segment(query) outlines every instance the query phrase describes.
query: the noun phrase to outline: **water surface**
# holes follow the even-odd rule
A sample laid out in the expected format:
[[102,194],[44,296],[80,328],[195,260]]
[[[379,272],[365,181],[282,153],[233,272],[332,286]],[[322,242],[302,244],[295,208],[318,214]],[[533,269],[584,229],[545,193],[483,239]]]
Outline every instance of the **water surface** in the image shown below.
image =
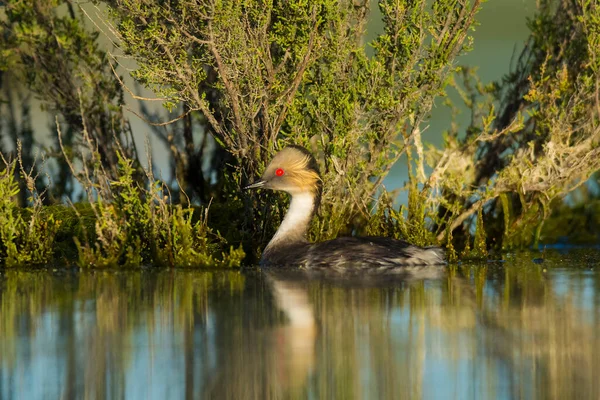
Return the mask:
[[429,399],[600,398],[600,385],[596,376],[600,362],[600,252],[587,251],[567,254],[549,253],[543,263],[532,262],[539,254],[508,255],[504,263],[482,263],[448,268],[422,279],[359,280],[305,279],[285,274],[274,275],[255,270],[246,271],[148,270],[138,271],[5,271],[0,272],[0,399],[142,398],[147,399],[204,398],[260,399],[271,398],[424,398]]

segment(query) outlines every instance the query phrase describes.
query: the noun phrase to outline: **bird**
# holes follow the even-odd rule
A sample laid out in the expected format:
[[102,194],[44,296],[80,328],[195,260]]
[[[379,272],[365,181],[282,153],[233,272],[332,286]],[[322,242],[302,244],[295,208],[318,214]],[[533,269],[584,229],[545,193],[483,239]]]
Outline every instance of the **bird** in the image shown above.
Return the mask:
[[307,233],[312,219],[317,211],[320,204],[323,183],[316,160],[308,150],[298,145],[290,145],[279,151],[267,166],[261,178],[243,189],[266,189],[287,192],[291,197],[290,206],[280,226],[262,253],[260,267],[297,266],[307,269],[326,269],[344,272],[353,271],[387,272],[404,270],[409,267],[445,265],[445,255],[442,249],[434,246],[422,247],[411,244],[405,241],[387,237],[340,237],[326,241],[311,243],[307,240]]

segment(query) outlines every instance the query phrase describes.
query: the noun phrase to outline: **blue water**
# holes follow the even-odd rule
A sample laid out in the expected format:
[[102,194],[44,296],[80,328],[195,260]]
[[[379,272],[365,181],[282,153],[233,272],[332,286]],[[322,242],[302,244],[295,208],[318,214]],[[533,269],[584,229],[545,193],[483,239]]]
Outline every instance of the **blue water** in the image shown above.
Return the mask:
[[600,364],[600,272],[600,253],[595,249],[564,254],[547,251],[541,264],[532,262],[540,253],[508,255],[505,263],[465,264],[444,269],[440,275],[372,285],[358,279],[340,281],[278,276],[255,270],[235,271],[156,270],[133,271],[2,271],[0,280],[0,399],[95,398],[133,399],[218,398],[247,399],[281,398],[420,398],[430,399],[599,398],[600,386],[594,372]]

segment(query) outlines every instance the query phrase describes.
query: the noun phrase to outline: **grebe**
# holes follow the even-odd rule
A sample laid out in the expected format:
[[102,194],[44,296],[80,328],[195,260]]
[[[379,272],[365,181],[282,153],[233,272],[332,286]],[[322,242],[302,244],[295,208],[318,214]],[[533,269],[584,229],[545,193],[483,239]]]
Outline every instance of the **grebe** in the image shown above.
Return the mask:
[[438,247],[420,247],[401,240],[383,237],[344,237],[317,243],[309,243],[306,238],[310,222],[320,203],[322,183],[317,163],[311,153],[303,147],[292,145],[278,152],[269,164],[260,180],[243,189],[262,188],[287,192],[291,197],[289,209],[277,231],[264,250],[260,262],[261,266],[274,266],[297,265],[307,268],[317,268],[387,270],[399,267],[437,265],[445,264],[443,250]]

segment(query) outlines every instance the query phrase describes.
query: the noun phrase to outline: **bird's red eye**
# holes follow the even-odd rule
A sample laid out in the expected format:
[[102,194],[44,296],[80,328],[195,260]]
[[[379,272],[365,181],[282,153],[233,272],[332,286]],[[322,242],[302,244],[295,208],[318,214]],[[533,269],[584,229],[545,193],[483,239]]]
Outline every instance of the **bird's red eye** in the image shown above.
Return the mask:
[[275,172],[275,173],[277,176],[281,176],[284,175],[284,170],[280,168],[278,168]]

